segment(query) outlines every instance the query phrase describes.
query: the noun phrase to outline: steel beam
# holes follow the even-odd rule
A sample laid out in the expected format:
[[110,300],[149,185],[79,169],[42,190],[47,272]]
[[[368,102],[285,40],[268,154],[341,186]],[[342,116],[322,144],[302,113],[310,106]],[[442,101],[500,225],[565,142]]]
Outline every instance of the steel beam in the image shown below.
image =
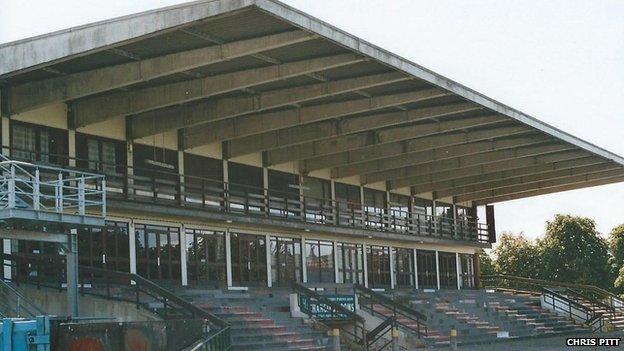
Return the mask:
[[[313,141],[295,145],[289,145],[268,151],[267,156],[268,163],[272,165],[345,151],[354,150],[360,148],[378,144],[373,130],[402,124],[477,111],[481,108],[471,104],[460,103],[441,106],[429,107],[398,112],[385,113],[345,118],[339,122],[340,136],[327,140]],[[347,135],[359,132],[368,132],[352,135]],[[505,119],[502,116],[499,122]]]
[[[494,128],[474,129],[457,131],[438,135],[434,135],[406,140],[391,142],[386,144],[367,146],[353,150],[327,154],[328,155],[312,157],[308,159],[300,160],[300,171],[304,173],[317,170],[368,161],[397,155],[408,152],[415,152],[485,140],[505,137],[528,133],[530,129],[523,126],[503,126]],[[269,164],[271,164],[271,157],[277,158],[277,161],[284,160],[273,155],[277,150],[282,158],[287,156],[286,150],[279,149],[268,151]]]
[[620,167],[617,169],[604,171],[595,173],[583,174],[578,174],[566,177],[549,180],[545,180],[527,184],[521,184],[490,190],[478,192],[458,196],[454,199],[458,202],[482,200],[490,198],[494,198],[504,196],[511,195],[528,191],[554,187],[575,184],[582,184],[587,182],[604,180],[614,178],[618,179],[624,177],[624,169]]
[[[326,104],[303,107],[287,111],[282,111],[269,115],[267,119],[254,119],[253,132],[249,131],[248,136],[228,141],[228,145],[231,157],[297,144],[343,134],[340,121],[331,120],[344,116],[397,106],[405,104],[426,101],[445,96],[448,94],[440,89],[428,89],[415,91],[357,99]],[[284,128],[284,121],[292,121],[295,127]],[[409,111],[405,111],[404,117],[410,118]]]
[[68,240],[68,234],[64,233],[57,233],[38,231],[19,229],[6,229],[2,228],[0,231],[0,238],[16,240],[20,240],[37,241],[55,243],[66,244]]
[[139,138],[175,129],[192,127],[185,132],[192,138],[193,135],[201,135],[207,143],[222,140],[229,135],[235,134],[242,120],[251,119],[253,115],[231,120],[227,119],[245,114],[261,112],[268,109],[297,104],[314,99],[322,98],[368,88],[404,81],[411,78],[397,72],[390,72],[332,81],[269,91],[243,97],[217,99],[198,103],[165,108],[147,112],[132,116],[132,126],[133,138]]
[[458,170],[465,167],[481,165],[503,160],[512,160],[527,157],[557,152],[561,151],[572,150],[573,146],[562,144],[552,144],[548,145],[543,145],[523,147],[514,149],[494,151],[485,153],[455,158],[409,166],[390,170],[362,175],[361,180],[362,184],[372,183],[382,181],[388,181],[420,175],[450,170]]
[[554,171],[522,176],[487,182],[461,187],[443,190],[435,190],[436,196],[440,198],[451,196],[455,196],[481,192],[515,185],[526,184],[548,180],[568,177],[580,174],[588,174],[617,169],[621,169],[623,167],[610,162]]
[[336,167],[331,170],[331,174],[332,178],[340,178],[384,171],[419,164],[483,153],[531,145],[538,145],[553,139],[544,135],[531,135],[514,138],[507,138],[482,141],[460,145],[451,146],[429,150],[414,152],[407,152],[397,156],[384,158],[355,164]]
[[278,80],[285,79],[310,73],[348,65],[368,60],[366,58],[353,54],[340,54],[335,55],[239,71],[186,81],[161,85],[138,90],[118,93],[79,100],[74,103],[77,126],[82,126],[117,116],[131,115],[151,110],[204,98]]
[[[485,182],[498,181],[522,176],[526,176],[560,170],[569,169],[604,163],[606,160],[593,156],[582,158],[576,158],[556,161],[551,163],[532,165],[487,173],[481,173],[482,169],[465,169],[461,172],[449,172],[437,174],[433,177],[421,176],[398,180],[394,182],[390,182],[390,186],[398,185],[401,187],[406,186],[410,186],[415,193],[423,193],[433,191],[438,191],[478,184]],[[434,181],[430,180],[434,177]],[[528,161],[530,159],[523,159]]]
[[220,62],[313,39],[315,36],[300,30],[244,40],[179,52],[143,60],[110,66],[48,79],[16,85],[9,90],[9,104],[12,114],[18,113],[33,109],[47,104],[71,100],[123,87],[164,76],[182,72],[203,66]]
[[624,176],[593,180],[584,182],[551,187],[531,190],[507,195],[503,195],[479,200],[474,202],[475,205],[483,205],[529,197],[561,192],[566,191],[575,190],[583,188],[593,187],[616,183],[624,182]]

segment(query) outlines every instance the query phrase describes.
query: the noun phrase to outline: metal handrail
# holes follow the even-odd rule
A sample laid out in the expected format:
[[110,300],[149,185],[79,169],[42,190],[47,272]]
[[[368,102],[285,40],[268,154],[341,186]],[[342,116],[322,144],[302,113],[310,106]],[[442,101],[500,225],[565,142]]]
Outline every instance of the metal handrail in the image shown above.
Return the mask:
[[[577,320],[582,320],[587,325],[593,328],[596,321],[600,320],[599,324],[600,326],[604,325],[604,319],[608,317],[601,313],[591,306],[587,306],[553,290],[542,287],[543,301],[552,307],[554,311],[559,311],[567,314],[571,318]],[[560,306],[556,303],[555,298],[559,301],[567,304],[567,309]],[[577,313],[574,309],[584,311],[585,315]],[[552,302],[547,301],[549,296],[551,298]]]
[[360,295],[359,302],[361,307],[363,303],[362,298],[363,296],[365,300],[371,300],[371,310],[374,310],[372,304],[378,304],[390,309],[393,313],[393,317],[401,316],[416,323],[418,327],[415,329],[404,323],[402,323],[397,319],[396,323],[409,330],[417,333],[418,338],[429,335],[426,322],[427,318],[424,314],[410,307],[409,307],[370,289],[358,284],[355,284],[354,289],[355,293]]
[[[392,329],[396,326],[397,322],[395,316],[391,316],[387,318],[375,328],[366,334],[366,344],[368,350],[378,341],[383,338],[383,336],[392,331]],[[378,350],[383,350],[392,343],[392,340],[389,340],[379,347]]]
[[[4,317],[34,317],[47,314],[41,308],[9,284],[2,279],[0,279],[0,296],[3,296],[2,302],[6,307],[15,314],[13,316],[5,315]],[[15,299],[15,307],[12,307],[11,298],[8,296],[12,294]]]

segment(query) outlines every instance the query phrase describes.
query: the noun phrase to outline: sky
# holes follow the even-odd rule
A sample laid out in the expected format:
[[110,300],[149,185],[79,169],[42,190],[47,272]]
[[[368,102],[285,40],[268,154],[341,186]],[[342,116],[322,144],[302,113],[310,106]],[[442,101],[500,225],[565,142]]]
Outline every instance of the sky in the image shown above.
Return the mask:
[[[552,125],[620,155],[624,155],[624,15],[624,1],[540,0],[490,1],[438,0],[285,0],[286,3],[351,33]],[[498,231],[524,232],[531,239],[543,235],[546,221],[558,213],[581,215],[595,219],[599,232],[606,233],[624,221],[624,183],[498,203],[495,207]],[[11,41],[87,23],[184,2],[172,0],[38,0],[26,1],[0,0],[0,43]]]

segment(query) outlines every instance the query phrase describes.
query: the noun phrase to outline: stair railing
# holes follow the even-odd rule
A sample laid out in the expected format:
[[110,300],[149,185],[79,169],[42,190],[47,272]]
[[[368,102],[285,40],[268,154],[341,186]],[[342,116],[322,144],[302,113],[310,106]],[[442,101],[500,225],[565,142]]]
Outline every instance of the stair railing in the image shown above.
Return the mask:
[[305,314],[313,320],[329,328],[336,327],[348,335],[355,343],[368,350],[367,343],[367,331],[364,318],[360,316],[355,312],[328,298],[298,283],[293,283],[293,290],[298,296],[298,306],[301,312]]
[[375,328],[366,334],[366,349],[371,350],[375,349],[380,351],[385,349],[392,344],[392,337],[388,338],[383,337],[392,333],[392,331],[396,326],[397,322],[395,316],[391,316],[387,318]]
[[0,316],[3,318],[34,318],[37,316],[41,316],[46,314],[41,308],[8,283],[1,279],[0,280]]
[[[423,313],[419,312],[412,308],[394,300],[384,295],[358,284],[354,286],[354,291],[358,298],[358,303],[362,309],[366,310],[374,315],[388,317],[375,310],[375,305],[382,306],[392,311],[392,315],[396,320],[396,324],[412,333],[416,334],[419,339],[428,335],[427,326],[427,318]],[[411,323],[402,322],[405,320]],[[409,324],[415,324],[415,327]]]
[[605,324],[605,320],[609,318],[604,314],[591,307],[581,303],[559,292],[546,288],[542,288],[542,302],[550,309],[561,314],[565,315],[570,318],[583,323],[591,327],[593,332],[601,330]]
[[[159,285],[137,274],[86,266],[79,266],[79,292],[84,295],[92,295],[114,300],[129,302],[135,305],[137,309],[144,309],[156,314],[165,320],[178,319],[203,319],[205,335],[200,350],[229,350],[231,344],[230,327],[228,323],[205,310],[181,298]],[[8,254],[0,254],[0,259],[13,269],[19,266],[34,264],[38,266],[44,264],[49,267],[53,267],[59,274],[49,279],[48,284],[27,280],[15,280],[16,284],[29,283],[63,290],[65,286],[65,265],[60,259],[56,261],[34,257],[25,257]]]

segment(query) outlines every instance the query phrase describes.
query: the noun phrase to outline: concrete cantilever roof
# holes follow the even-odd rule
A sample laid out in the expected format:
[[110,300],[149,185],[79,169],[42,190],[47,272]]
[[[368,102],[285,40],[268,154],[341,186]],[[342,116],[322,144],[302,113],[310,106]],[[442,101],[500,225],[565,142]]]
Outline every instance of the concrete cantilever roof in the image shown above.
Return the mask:
[[3,113],[18,113],[60,100],[72,104],[79,127],[119,115],[131,116],[131,135],[136,138],[178,129],[188,149],[209,141],[226,143],[231,157],[262,150],[269,165],[296,160],[302,173],[330,167],[333,178],[358,175],[363,183],[385,181],[389,188],[411,187],[414,193],[433,191],[439,197],[453,196],[457,201],[494,202],[583,187],[624,181],[624,158],[578,138],[284,4],[271,0],[217,0],[194,2],[131,15],[0,45],[0,80],[5,85],[2,91]]

